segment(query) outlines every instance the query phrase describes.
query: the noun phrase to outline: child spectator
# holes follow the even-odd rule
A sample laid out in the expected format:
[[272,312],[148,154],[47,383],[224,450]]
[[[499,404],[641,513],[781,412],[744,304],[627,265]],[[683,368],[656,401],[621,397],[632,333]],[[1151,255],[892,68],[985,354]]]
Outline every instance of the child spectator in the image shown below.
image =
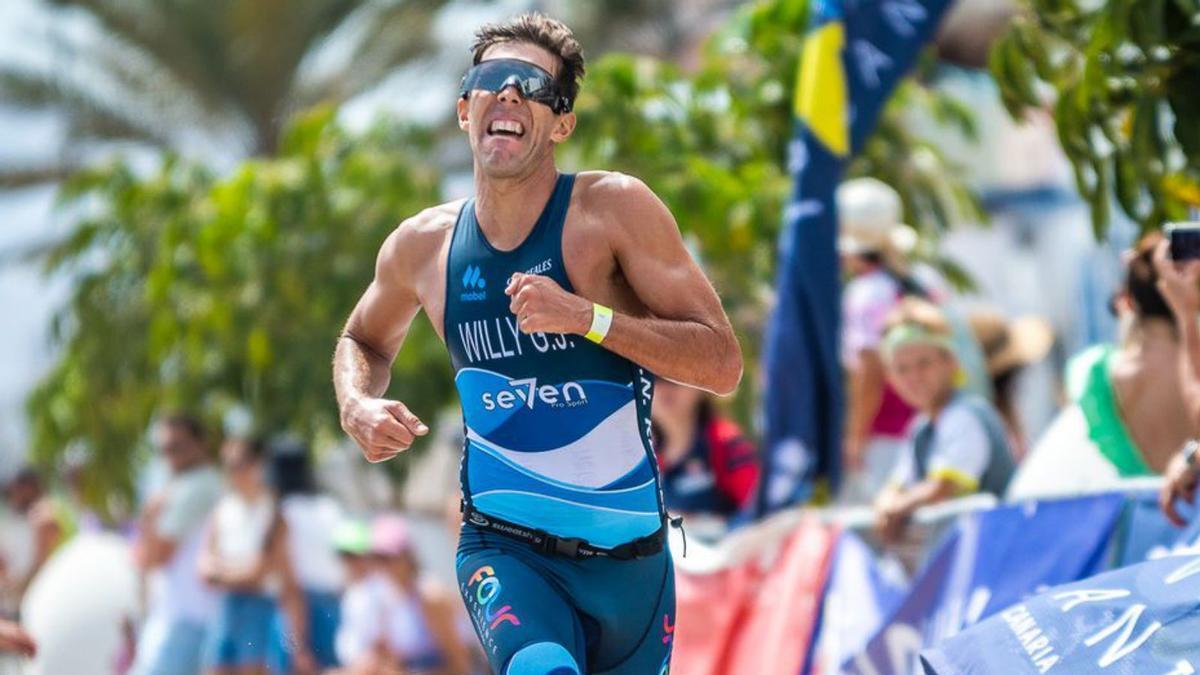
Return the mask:
[[982,398],[960,391],[956,386],[959,368],[951,343],[951,330],[938,307],[916,298],[906,298],[888,318],[886,334],[881,349],[889,381],[903,399],[919,412],[908,431],[906,446],[893,471],[888,484],[876,501],[877,529],[887,544],[900,539],[913,512],[920,507],[977,491],[1002,496],[1015,466],[1003,424],[990,404]]

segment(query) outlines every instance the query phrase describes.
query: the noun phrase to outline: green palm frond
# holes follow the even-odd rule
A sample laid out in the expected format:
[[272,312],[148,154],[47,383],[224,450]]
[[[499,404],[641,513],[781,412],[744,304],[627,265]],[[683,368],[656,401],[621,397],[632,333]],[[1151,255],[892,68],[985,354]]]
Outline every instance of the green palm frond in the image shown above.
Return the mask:
[[[289,117],[317,101],[341,102],[374,86],[394,70],[433,48],[431,24],[446,0],[256,0],[51,0],[46,6],[50,12],[83,14],[99,28],[99,37],[88,39],[56,28],[56,21],[49,21],[55,65],[46,73],[0,63],[0,95],[25,107],[53,107],[66,113],[72,142],[115,139],[143,141],[164,148],[178,147],[181,129],[236,140],[254,154],[267,155],[275,153],[281,130]],[[355,16],[365,19],[360,35],[343,67],[316,82],[306,81],[305,61]]]

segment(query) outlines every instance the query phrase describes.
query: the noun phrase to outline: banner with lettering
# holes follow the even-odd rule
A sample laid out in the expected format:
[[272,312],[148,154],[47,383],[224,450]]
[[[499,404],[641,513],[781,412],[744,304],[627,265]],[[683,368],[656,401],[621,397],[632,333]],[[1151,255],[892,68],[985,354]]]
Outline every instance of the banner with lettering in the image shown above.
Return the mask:
[[1191,675],[1200,669],[1200,569],[1200,554],[1191,554],[1166,557],[1120,569],[1054,589],[1016,604],[921,655],[925,675],[948,675],[966,673],[977,675],[1044,675],[1048,673],[1111,673],[1147,675]]
[[1120,493],[1053,501],[1021,503],[962,516],[916,580],[909,595],[862,652],[844,664],[845,672],[867,675],[899,675],[916,671],[919,651],[1046,587],[1073,581],[1095,574],[1107,566],[1110,539],[1127,498]]

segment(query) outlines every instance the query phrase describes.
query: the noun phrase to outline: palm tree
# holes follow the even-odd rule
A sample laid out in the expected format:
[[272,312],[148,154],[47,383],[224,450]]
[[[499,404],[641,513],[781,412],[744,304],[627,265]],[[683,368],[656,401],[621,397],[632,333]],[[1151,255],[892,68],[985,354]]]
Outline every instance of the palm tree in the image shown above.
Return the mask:
[[68,153],[46,165],[0,169],[0,185],[11,187],[57,179],[84,161],[87,151],[107,142],[132,142],[154,148],[201,151],[224,150],[236,156],[274,154],[282,127],[291,114],[320,101],[342,102],[371,88],[397,68],[425,54],[433,45],[432,23],[445,0],[59,0],[36,0],[43,26],[25,32],[50,51],[49,65],[37,67],[11,59],[0,60],[0,99],[22,108],[58,110],[66,119]]

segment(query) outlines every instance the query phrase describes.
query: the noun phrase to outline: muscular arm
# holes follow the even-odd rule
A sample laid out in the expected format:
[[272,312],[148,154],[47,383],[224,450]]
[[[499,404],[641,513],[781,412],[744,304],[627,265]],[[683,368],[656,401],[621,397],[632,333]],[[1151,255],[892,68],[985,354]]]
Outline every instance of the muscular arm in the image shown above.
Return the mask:
[[335,350],[333,366],[334,385],[339,405],[344,414],[347,404],[358,398],[383,396],[390,381],[390,367],[419,308],[419,304],[408,275],[403,267],[404,225],[400,226],[383,244],[377,258],[374,278],[350,315]]
[[[666,206],[640,181],[616,173],[598,180],[587,200],[589,210],[605,221],[608,243],[621,275],[651,316],[642,317],[614,311],[613,321],[602,346],[665,378],[725,396],[734,391],[743,373],[740,347],[714,289],[685,248],[677,226]],[[507,291],[514,296],[513,309],[520,316],[528,301],[532,307],[557,304],[558,322],[521,324],[522,330],[586,334],[591,326],[592,301],[568,294],[549,300],[521,296],[546,292],[544,278],[525,289],[534,276],[516,274]]]
[[743,367],[740,347],[716,292],[685,247],[675,220],[665,205],[641,181],[619,176],[623,226],[614,230],[613,249],[622,273],[634,292],[654,317],[638,318],[614,312],[613,324],[604,343],[607,348],[663,377],[722,395],[732,394],[740,381]]
[[390,367],[420,306],[414,283],[416,271],[413,262],[416,219],[409,219],[391,234],[382,246],[376,262],[375,277],[353,310],[338,341],[333,360],[333,380],[343,428],[362,448],[367,459],[375,463],[389,459],[410,446],[415,437],[429,431],[401,402],[382,400],[390,381]]

